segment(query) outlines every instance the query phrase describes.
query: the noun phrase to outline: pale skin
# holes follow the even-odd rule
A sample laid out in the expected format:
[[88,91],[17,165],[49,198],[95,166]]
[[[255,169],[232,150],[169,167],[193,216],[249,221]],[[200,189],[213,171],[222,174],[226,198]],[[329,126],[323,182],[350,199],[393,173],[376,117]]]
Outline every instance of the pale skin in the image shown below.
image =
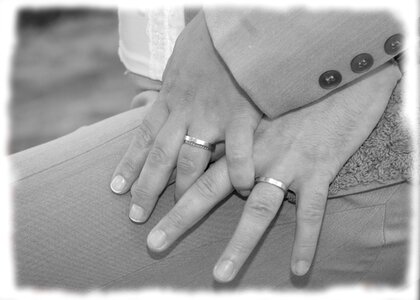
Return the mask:
[[[214,269],[215,280],[227,282],[233,279],[267,228],[281,205],[284,195],[280,189],[266,183],[259,183],[253,187],[255,176],[267,176],[280,180],[297,194],[297,226],[291,263],[292,272],[297,275],[306,274],[313,260],[324,213],[329,185],[345,162],[364,141],[377,123],[385,108],[392,90],[401,74],[396,66],[388,64],[365,78],[337,92],[320,102],[287,114],[275,120],[261,119],[262,115],[238,86],[214,50],[202,15],[198,15],[190,24],[179,38],[165,72],[161,88],[158,82],[150,82],[155,90],[162,88],[150,111],[139,128],[128,150],[115,171],[111,185],[114,192],[121,194],[131,190],[130,219],[141,224],[148,219],[160,194],[170,180],[176,177],[176,187],[175,198],[179,200],[175,206],[149,234],[148,245],[151,251],[164,251],[181,235],[235,189],[244,195],[250,194],[237,229]],[[214,153],[182,144],[185,133],[218,144]],[[112,185],[117,177],[123,177],[123,184]],[[209,161],[217,161],[206,171]],[[146,92],[150,96],[156,96],[157,92]]]
[[[328,194],[328,187],[342,166],[370,134],[382,115],[392,91],[401,75],[396,66],[388,64],[366,78],[334,94],[320,102],[290,113],[274,120],[263,119],[256,130],[253,157],[257,176],[267,176],[283,181],[297,196],[297,225],[291,261],[291,271],[298,276],[306,274],[312,264],[320,232]],[[222,157],[207,170],[186,192],[167,215],[150,232],[147,241],[148,247],[153,251],[160,252],[165,250],[223,199],[233,191],[226,158]],[[213,273],[215,279],[221,282],[228,282],[233,279],[259,241],[280,207],[284,196],[284,192],[275,186],[265,183],[256,184],[247,200],[243,213],[233,236],[216,264]]]
[[174,168],[177,167],[175,196],[178,200],[204,171],[211,159],[211,153],[183,144],[185,135],[189,135],[211,143],[217,143],[216,153],[225,147],[220,142],[225,142],[231,180],[237,190],[244,194],[248,194],[254,183],[254,169],[252,155],[253,136],[262,114],[237,84],[214,48],[206,25],[203,13],[199,13],[189,24],[178,38],[172,55],[164,72],[162,86],[157,99],[138,130],[127,152],[115,170],[111,186],[114,192],[122,194],[131,189],[132,197],[129,216],[132,221],[142,223],[148,219],[160,194],[166,186]]

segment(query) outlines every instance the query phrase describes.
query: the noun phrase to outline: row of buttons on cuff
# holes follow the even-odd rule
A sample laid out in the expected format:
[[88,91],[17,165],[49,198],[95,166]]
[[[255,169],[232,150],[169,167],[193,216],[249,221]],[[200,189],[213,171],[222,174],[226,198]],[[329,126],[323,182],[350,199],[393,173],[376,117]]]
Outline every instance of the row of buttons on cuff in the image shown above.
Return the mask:
[[[374,60],[371,54],[366,53],[362,53],[353,58],[350,65],[353,72],[358,73],[362,73],[368,71],[372,67]],[[331,89],[337,87],[341,83],[342,79],[342,75],[338,71],[334,70],[330,70],[323,73],[319,78],[319,84],[322,88],[327,89]],[[387,39],[384,45],[385,52],[389,55],[394,55],[399,52],[402,47],[402,43],[403,37],[401,34],[396,34]]]

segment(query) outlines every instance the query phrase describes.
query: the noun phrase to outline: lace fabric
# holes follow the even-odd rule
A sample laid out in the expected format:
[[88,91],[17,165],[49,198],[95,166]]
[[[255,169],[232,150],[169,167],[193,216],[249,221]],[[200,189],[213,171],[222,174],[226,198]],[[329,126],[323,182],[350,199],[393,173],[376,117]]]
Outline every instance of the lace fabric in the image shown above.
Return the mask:
[[137,10],[131,10],[119,9],[118,13],[119,19],[119,47],[118,51],[121,61],[129,72],[156,80],[162,80],[162,75],[168,60],[171,54],[178,36],[185,26],[184,15],[184,11],[182,7],[167,7],[165,8],[145,8]]
[[410,137],[408,129],[405,127],[401,112],[403,102],[402,99],[401,82],[399,82],[393,92],[385,111],[377,125],[368,138],[346,163],[330,186],[329,192],[333,195],[339,191],[347,189],[353,186],[361,184],[366,185],[373,182],[385,184],[401,180],[406,180],[410,179],[412,149],[410,143]]
[[[405,127],[401,112],[403,101],[400,81],[395,88],[391,96],[388,104],[380,120],[372,132],[366,140],[344,165],[339,172],[329,187],[329,196],[331,197],[344,191],[348,191],[352,188],[361,185],[366,187],[373,183],[378,184],[387,185],[406,180],[411,179],[412,150],[408,128]],[[297,196],[293,193],[289,192],[286,197],[289,202],[295,202]]]
[[149,76],[150,78],[162,80],[162,76],[167,62],[172,53],[176,40],[182,30],[185,26],[184,16],[184,12],[183,8],[167,8],[155,9],[147,11],[147,34],[149,38],[150,64],[149,62]]

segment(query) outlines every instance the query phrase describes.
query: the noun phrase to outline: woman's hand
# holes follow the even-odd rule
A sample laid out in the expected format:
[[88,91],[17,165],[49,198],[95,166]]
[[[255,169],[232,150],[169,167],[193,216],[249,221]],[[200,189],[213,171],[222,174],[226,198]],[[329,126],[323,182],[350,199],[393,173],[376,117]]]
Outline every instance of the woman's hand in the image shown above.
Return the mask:
[[136,91],[136,95],[132,100],[130,107],[131,109],[146,106],[151,103],[152,103],[156,100],[158,93],[161,88],[162,83],[160,81],[151,79],[147,77],[128,71],[126,71],[126,75],[134,85],[135,91]]
[[[297,194],[297,225],[291,262],[291,268],[294,274],[303,275],[307,272],[313,260],[323,218],[328,192],[329,185],[343,165],[365,140],[378,122],[387,104],[392,91],[401,75],[397,66],[387,64],[374,73],[348,87],[337,92],[320,102],[290,113],[274,120],[263,119],[256,130],[253,154],[257,176],[270,177],[281,181]],[[164,251],[188,229],[205,215],[220,201],[234,190],[229,179],[227,160],[223,157],[215,163],[191,186],[174,207],[150,232],[147,242],[150,249],[154,251]],[[224,283],[232,280],[260,239],[279,209],[285,193],[277,187],[267,183],[257,183],[247,201],[241,218],[234,234],[213,270],[215,279]]]
[[[172,55],[165,70],[162,87],[158,97],[139,128],[127,152],[114,172],[111,188],[117,193],[125,193],[131,188],[132,199],[130,213],[130,218],[135,222],[145,222],[151,213],[160,194],[166,186],[171,173],[177,164],[176,187],[175,197],[179,198],[207,168],[212,152],[184,144],[184,136],[188,135],[212,143],[218,143],[226,140],[226,155],[232,184],[241,192],[248,194],[254,183],[254,167],[252,157],[253,135],[262,115],[236,83],[214,48],[206,24],[202,11],[188,25],[178,38]],[[216,146],[216,152],[220,152],[220,147]]]

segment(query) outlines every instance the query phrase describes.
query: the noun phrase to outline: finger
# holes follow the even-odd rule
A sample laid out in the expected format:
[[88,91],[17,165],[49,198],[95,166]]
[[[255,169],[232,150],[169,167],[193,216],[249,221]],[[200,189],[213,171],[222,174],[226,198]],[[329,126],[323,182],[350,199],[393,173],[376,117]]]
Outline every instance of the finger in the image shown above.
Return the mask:
[[148,218],[154,207],[157,199],[167,185],[170,176],[175,166],[176,160],[186,132],[184,123],[172,115],[168,120],[159,133],[153,146],[150,150],[143,168],[138,179],[133,185],[131,189],[132,198],[131,200],[129,217],[133,222],[140,223],[145,222]]
[[307,273],[312,263],[316,249],[324,214],[328,191],[329,182],[314,182],[306,182],[297,192],[297,224],[295,238],[292,255],[291,266],[292,272],[296,275],[301,276]]
[[182,195],[196,180],[199,176],[203,174],[210,160],[211,154],[209,150],[204,149],[195,147],[191,145],[184,143],[181,148],[178,158],[177,165],[177,172],[175,192],[175,200],[177,201]]
[[[215,151],[213,152],[212,153],[210,161],[210,163],[213,163],[217,161],[224,156],[224,143],[217,143],[215,147]],[[175,183],[177,171],[175,167],[168,181],[168,185]]]
[[123,194],[127,192],[138,177],[151,147],[159,131],[168,117],[168,111],[165,103],[161,101],[155,101],[149,111],[145,116],[140,126],[135,129],[134,136],[127,151],[114,171],[110,187],[113,192],[117,194]]
[[187,190],[174,207],[152,230],[149,234],[147,240],[148,247],[154,251],[162,251],[166,249],[184,233],[203,217],[220,201],[230,194],[233,189],[230,183],[225,159],[223,157],[215,163]]
[[215,144],[215,150],[211,153],[211,157],[210,161],[213,162],[217,161],[218,160],[225,155],[225,144],[224,142],[220,142]]
[[[215,149],[211,154],[210,164],[217,161],[224,156],[224,143],[218,143],[215,145]],[[174,169],[168,181],[168,185],[175,183],[177,171],[178,170]]]
[[[212,150],[197,147],[191,144],[184,143],[179,153],[177,165],[177,173],[175,193],[175,200],[177,201],[182,195],[197,179],[197,178],[203,174],[211,158]],[[188,131],[188,135],[213,144],[215,140],[215,136],[209,133],[212,130],[198,129],[191,126]]]
[[158,96],[158,92],[156,91],[150,90],[139,93],[135,96],[132,101],[130,107],[130,109],[138,108],[139,107],[143,107],[149,105],[155,101],[157,101],[156,100]]
[[247,201],[242,216],[233,236],[224,252],[218,261],[213,271],[213,275],[216,280],[222,282],[228,282],[233,279],[259,241],[276,214],[281,205],[285,193],[277,187],[266,183],[258,183],[254,188]]
[[154,80],[136,73],[126,70],[125,75],[129,78],[132,83],[134,83],[135,90],[137,94],[147,91],[151,91],[155,92],[160,90],[162,83],[162,82],[158,80]]
[[232,184],[239,193],[244,196],[248,196],[254,184],[255,172],[252,154],[253,152],[253,139],[255,128],[249,121],[243,120],[237,120],[232,122],[226,131],[226,137],[225,141],[226,145],[226,154],[229,173]]

